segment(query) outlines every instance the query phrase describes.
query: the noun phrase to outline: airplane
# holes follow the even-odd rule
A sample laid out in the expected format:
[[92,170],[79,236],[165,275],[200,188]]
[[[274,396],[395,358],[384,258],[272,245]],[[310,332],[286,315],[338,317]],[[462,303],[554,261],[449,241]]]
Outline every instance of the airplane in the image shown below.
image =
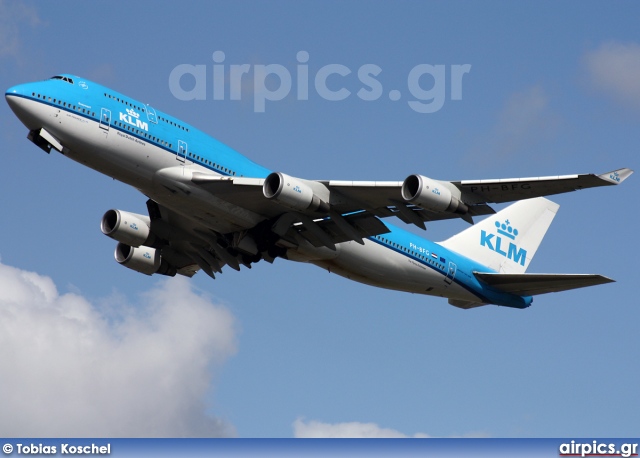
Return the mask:
[[[201,270],[213,278],[226,266],[238,270],[263,260],[271,263],[277,258],[310,263],[351,280],[387,289],[447,298],[449,303],[464,310],[490,304],[522,309],[530,306],[535,295],[613,282],[610,278],[594,274],[535,274],[525,273],[560,206],[543,196],[600,186],[619,185],[634,172],[625,168],[602,174],[585,174],[509,179],[442,181],[414,173],[402,181],[347,181],[302,179],[264,168],[198,129],[152,107],[99,84],[74,75],[61,74],[44,81],[21,84],[8,89],[4,95],[9,106],[28,131],[28,139],[45,152],[56,150],[69,158],[131,186],[147,197],[148,216],[111,208],[101,219],[101,232],[118,241],[114,256],[118,263],[140,273],[191,276]],[[424,230],[427,222],[459,218],[471,224],[467,229],[438,244],[381,220],[394,216]],[[497,213],[489,204],[517,201]],[[487,217],[475,224],[473,217]]]

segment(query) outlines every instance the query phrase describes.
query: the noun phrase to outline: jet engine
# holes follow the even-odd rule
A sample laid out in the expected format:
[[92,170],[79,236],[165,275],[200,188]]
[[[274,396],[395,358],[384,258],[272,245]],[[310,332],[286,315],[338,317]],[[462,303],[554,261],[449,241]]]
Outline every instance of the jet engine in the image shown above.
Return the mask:
[[448,183],[441,182],[421,175],[412,175],[404,180],[401,190],[401,193],[404,200],[419,206],[427,210],[438,212],[451,212],[459,214],[466,214],[469,208],[460,199],[460,191],[456,189],[457,193],[449,188]]
[[282,205],[298,211],[304,211],[328,213],[329,209],[329,204],[324,201],[319,197],[314,192],[308,181],[295,178],[279,172],[274,172],[267,176],[264,182],[263,189],[263,194],[267,199],[271,199]]
[[106,212],[101,221],[101,231],[106,235],[120,242],[133,247],[138,247],[142,245],[154,245],[155,237],[150,230],[150,218],[147,216],[113,209]]
[[147,275],[151,275],[156,273],[171,276],[176,276],[176,268],[172,266],[161,257],[160,250],[150,247],[145,246],[133,247],[121,242],[116,247],[114,255],[117,262],[122,265],[133,270]]

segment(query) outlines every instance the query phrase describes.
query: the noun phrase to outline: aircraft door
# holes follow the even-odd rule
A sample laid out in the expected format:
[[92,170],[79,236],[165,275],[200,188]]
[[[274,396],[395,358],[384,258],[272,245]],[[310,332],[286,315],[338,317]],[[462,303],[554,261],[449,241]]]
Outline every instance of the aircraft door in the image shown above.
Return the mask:
[[447,285],[450,285],[455,277],[455,275],[457,271],[457,266],[454,262],[449,262],[449,264],[447,272],[444,280]]
[[146,105],[146,109],[147,117],[148,121],[152,123],[157,124],[157,117],[154,107],[153,109],[150,105]]
[[184,164],[187,154],[187,143],[179,139],[178,144],[178,150],[177,155],[176,157],[178,161]]
[[108,132],[111,120],[111,111],[105,108],[102,108],[101,110],[99,126],[103,129]]

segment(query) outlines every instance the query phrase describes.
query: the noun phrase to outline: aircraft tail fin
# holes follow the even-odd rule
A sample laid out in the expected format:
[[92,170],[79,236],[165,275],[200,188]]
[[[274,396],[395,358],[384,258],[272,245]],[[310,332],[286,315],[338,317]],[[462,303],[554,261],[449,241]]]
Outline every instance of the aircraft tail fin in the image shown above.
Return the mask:
[[528,267],[559,208],[559,205],[542,197],[515,202],[510,206],[457,234],[440,244],[449,249],[480,263],[497,272],[504,273],[524,273]]

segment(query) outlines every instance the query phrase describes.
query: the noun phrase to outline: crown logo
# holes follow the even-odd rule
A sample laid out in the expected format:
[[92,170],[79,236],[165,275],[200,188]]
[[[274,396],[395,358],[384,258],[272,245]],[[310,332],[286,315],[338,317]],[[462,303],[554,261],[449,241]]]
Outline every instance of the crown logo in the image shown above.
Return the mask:
[[507,237],[513,241],[518,234],[518,230],[512,227],[508,219],[503,223],[498,222],[500,221],[496,221],[495,224],[498,233]]
[[131,109],[126,109],[127,114],[128,114],[134,118],[138,119],[140,115],[135,110]]
[[617,171],[610,174],[609,178],[613,180],[613,181],[620,182],[620,177],[618,172]]

